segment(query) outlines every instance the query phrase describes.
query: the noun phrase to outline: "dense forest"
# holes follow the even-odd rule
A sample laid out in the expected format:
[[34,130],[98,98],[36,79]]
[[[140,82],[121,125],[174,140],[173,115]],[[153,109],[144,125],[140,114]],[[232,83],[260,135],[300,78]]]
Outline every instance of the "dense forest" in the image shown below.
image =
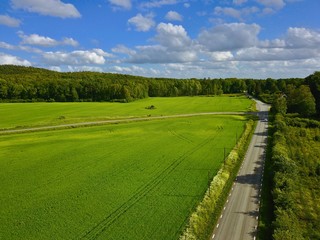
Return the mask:
[[316,121],[278,114],[274,122],[276,131],[273,137],[272,158],[273,182],[273,187],[272,191],[275,211],[274,230],[273,239],[278,240],[307,239],[320,239],[320,158],[320,122]]
[[[119,74],[91,72],[66,72],[62,73],[39,68],[8,65],[0,65],[0,101],[20,102],[45,101],[71,102],[78,101],[113,101],[128,102],[148,97],[163,97],[209,95],[219,95],[223,94],[248,92],[248,94],[258,97],[270,102],[274,98],[274,94],[286,94],[290,100],[294,94],[300,95],[301,90],[308,96],[313,95],[316,100],[318,113],[320,112],[320,73],[318,72],[304,79],[299,78],[287,79],[270,79],[262,80],[230,78],[224,79],[182,79],[150,78]],[[288,104],[288,112],[294,112],[299,106],[303,111],[304,109],[299,100]],[[311,115],[314,113],[313,108],[305,115]]]

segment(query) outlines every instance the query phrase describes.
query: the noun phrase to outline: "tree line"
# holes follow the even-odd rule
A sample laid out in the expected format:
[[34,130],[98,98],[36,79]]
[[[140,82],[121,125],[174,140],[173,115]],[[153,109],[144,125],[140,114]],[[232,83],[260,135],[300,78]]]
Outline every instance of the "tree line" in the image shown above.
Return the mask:
[[[142,99],[148,97],[171,97],[184,96],[215,95],[241,93],[246,92],[267,102],[278,101],[279,105],[274,106],[282,108],[287,112],[296,112],[309,117],[317,112],[320,116],[320,72],[314,73],[306,78],[274,79],[269,78],[264,80],[228,78],[226,79],[183,79],[161,78],[151,78],[120,74],[92,72],[57,72],[39,68],[8,65],[0,65],[0,101],[19,102],[45,101],[49,102],[108,101],[130,102],[138,99]],[[287,108],[283,108],[284,104]]]

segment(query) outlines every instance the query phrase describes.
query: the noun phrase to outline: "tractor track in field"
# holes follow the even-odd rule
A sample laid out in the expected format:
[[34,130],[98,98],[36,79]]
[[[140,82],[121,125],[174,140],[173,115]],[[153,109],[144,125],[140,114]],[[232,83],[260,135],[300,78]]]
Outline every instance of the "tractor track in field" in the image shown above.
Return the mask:
[[105,216],[102,220],[98,222],[90,229],[85,232],[79,237],[76,239],[95,239],[98,237],[111,225],[120,217],[132,207],[140,200],[153,190],[173,171],[190,155],[194,153],[199,150],[213,140],[219,135],[220,131],[218,131],[214,136],[210,136],[200,143],[180,156],[164,169],[157,174],[146,184],[137,189],[137,190],[127,201],[122,204],[115,210],[111,213]]
[[157,120],[174,118],[193,117],[197,116],[216,115],[240,115],[253,114],[250,112],[204,112],[202,113],[180,114],[173,115],[153,116],[144,117],[128,118],[121,119],[103,120],[99,121],[83,122],[66,124],[46,126],[34,127],[18,129],[0,129],[0,135],[23,133],[43,131],[54,130],[59,130],[63,129],[74,128],[94,126],[112,124],[126,123],[144,121]]

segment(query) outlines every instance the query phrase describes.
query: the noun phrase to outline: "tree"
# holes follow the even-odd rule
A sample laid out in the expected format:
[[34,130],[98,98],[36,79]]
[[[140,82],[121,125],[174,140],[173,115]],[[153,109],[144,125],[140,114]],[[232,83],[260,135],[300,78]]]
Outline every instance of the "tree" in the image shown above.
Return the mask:
[[309,86],[312,93],[315,99],[316,105],[316,110],[318,115],[320,115],[320,72],[315,72],[315,73],[311,75],[306,78],[306,82]]
[[294,113],[298,113],[301,115],[306,117],[314,115],[316,112],[315,98],[313,96],[308,85],[302,85],[298,88],[297,88],[289,93],[288,98],[288,112]]
[[273,113],[279,113],[285,115],[287,111],[287,103],[286,96],[282,94],[276,94],[273,101],[272,108]]

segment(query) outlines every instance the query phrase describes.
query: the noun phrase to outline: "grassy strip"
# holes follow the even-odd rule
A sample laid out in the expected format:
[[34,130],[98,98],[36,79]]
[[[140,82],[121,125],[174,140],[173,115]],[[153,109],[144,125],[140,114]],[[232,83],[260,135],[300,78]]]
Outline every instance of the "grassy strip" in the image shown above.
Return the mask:
[[240,167],[254,130],[255,123],[253,120],[249,120],[241,137],[234,148],[226,159],[224,164],[212,181],[203,199],[197,207],[195,211],[191,216],[187,227],[182,235],[181,234],[180,240],[191,240],[210,239],[212,232],[212,228],[217,221],[232,185],[235,178]]
[[263,184],[261,192],[261,197],[260,212],[258,230],[258,240],[267,240],[272,239],[273,229],[272,223],[274,219],[274,206],[272,194],[273,176],[272,164],[271,160],[272,156],[272,137],[275,131],[273,125],[274,120],[274,116],[271,115],[269,118],[269,122],[268,141],[266,153],[265,167],[263,180]]

